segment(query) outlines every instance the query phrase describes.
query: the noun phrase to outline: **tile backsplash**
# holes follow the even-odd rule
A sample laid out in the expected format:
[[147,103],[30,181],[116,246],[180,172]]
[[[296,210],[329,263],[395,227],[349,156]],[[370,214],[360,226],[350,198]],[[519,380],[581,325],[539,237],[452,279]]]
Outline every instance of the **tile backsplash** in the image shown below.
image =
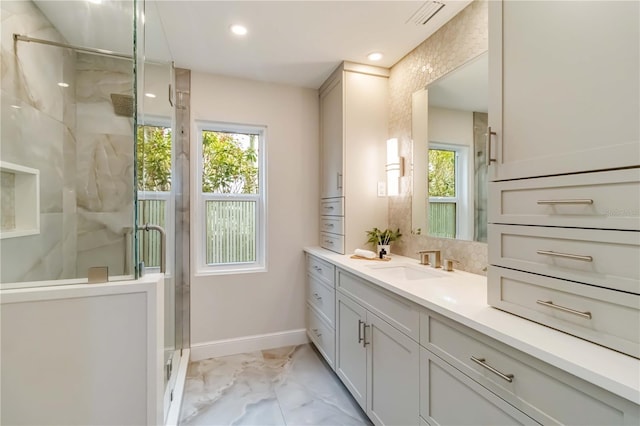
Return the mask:
[[[390,90],[390,121],[389,136],[398,138],[400,142],[400,154],[409,160],[412,152],[411,140],[412,94],[447,73],[488,50],[488,4],[486,0],[476,0],[392,67],[389,80]],[[402,178],[402,195],[389,198],[389,227],[400,228],[403,233],[401,240],[394,245],[393,252],[409,257],[418,258],[417,251],[427,249],[440,249],[444,258],[459,260],[458,268],[469,272],[486,275],[486,269],[488,262],[487,243],[437,238],[411,233],[412,226],[411,221],[411,176]]]

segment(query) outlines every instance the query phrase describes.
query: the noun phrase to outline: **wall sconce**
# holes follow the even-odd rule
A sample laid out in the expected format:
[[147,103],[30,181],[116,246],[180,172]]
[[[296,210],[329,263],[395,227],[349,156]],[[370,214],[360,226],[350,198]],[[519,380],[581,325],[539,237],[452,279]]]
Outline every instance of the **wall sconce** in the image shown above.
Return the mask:
[[386,164],[387,186],[387,192],[388,196],[397,196],[400,192],[400,179],[404,174],[404,157],[399,156],[399,146],[397,138],[392,138],[387,140],[387,159]]

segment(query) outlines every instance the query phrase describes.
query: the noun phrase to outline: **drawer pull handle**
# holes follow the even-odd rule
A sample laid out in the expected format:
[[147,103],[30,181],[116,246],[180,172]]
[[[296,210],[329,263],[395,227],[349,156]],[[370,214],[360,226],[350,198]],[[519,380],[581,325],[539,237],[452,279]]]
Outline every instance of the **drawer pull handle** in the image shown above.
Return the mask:
[[316,328],[312,329],[312,330],[317,337],[321,337],[322,335],[317,328]]
[[333,241],[329,240],[324,240],[325,245],[326,244],[333,245],[334,243]]
[[364,323],[363,321],[359,320],[358,321],[358,343],[362,343],[363,339],[362,334],[363,329],[362,326]]
[[473,356],[472,355],[471,360],[474,362],[488,370],[497,375],[501,378],[511,383],[513,381],[514,375],[512,374],[505,374],[499,371],[493,367],[486,363],[484,358],[477,358]]
[[559,305],[554,304],[552,301],[547,301],[537,300],[536,303],[545,306],[576,315],[591,320],[592,316],[590,312],[585,312],[579,311]]
[[559,257],[583,261],[592,262],[594,257],[586,255],[578,255],[566,253],[557,252],[544,250],[537,250],[537,254],[550,256]]
[[328,210],[334,210],[334,206],[330,205],[328,206],[323,207]]
[[334,224],[332,223],[325,223],[325,227],[328,228],[333,228],[334,226]]
[[578,204],[589,205],[593,204],[593,200],[591,199],[559,199],[557,200],[539,200],[538,199],[537,204],[542,205],[569,204]]
[[316,292],[312,294],[314,295],[314,296],[318,301],[322,300],[322,297]]

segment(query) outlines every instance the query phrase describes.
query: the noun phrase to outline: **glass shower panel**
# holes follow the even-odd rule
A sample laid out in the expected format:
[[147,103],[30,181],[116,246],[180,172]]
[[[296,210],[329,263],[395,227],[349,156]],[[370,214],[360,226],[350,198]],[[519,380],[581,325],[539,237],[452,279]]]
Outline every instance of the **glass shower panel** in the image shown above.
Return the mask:
[[[176,214],[175,196],[177,187],[175,169],[176,147],[175,138],[176,118],[174,102],[175,75],[168,42],[165,37],[158,11],[161,6],[157,1],[139,1],[140,15],[144,17],[143,29],[138,34],[138,72],[137,89],[138,99],[136,159],[136,170],[138,241],[138,261],[143,263],[147,273],[161,271],[164,265],[165,278],[164,287],[164,324],[165,402],[169,406],[183,347],[177,333],[183,326],[183,315],[176,314],[176,306],[182,306],[182,295],[177,289],[180,277],[176,272]],[[162,240],[159,228],[164,231],[166,238],[163,259]]]
[[[144,65],[142,84],[143,94],[139,105],[136,152],[137,152],[136,174],[137,188],[138,256],[140,262],[144,264],[145,272],[159,272],[164,268],[165,276],[164,294],[165,310],[164,361],[166,366],[165,385],[170,379],[174,361],[178,361],[180,355],[174,355],[176,348],[175,331],[176,327],[175,304],[176,295],[174,261],[174,238],[175,206],[172,186],[174,149],[173,144],[174,112],[168,96],[169,87],[172,87],[172,67],[170,63],[146,61]],[[161,233],[154,227],[160,227],[165,231],[166,239],[163,243]],[[165,250],[161,249],[164,242]]]
[[[0,239],[0,283],[8,283],[85,278],[90,267],[107,266],[110,280],[132,278],[134,274],[134,81],[133,42],[134,26],[134,1],[93,3],[72,1],[4,1],[0,3],[3,34],[17,34],[13,37],[2,37],[1,128],[0,148],[2,201]],[[95,49],[107,49],[121,54],[96,54]]]

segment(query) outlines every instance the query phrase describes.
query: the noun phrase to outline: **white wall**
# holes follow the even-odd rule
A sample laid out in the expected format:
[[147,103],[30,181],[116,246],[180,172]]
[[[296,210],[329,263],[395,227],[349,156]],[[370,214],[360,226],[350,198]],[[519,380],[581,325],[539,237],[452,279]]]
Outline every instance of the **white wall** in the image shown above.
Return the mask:
[[[194,264],[191,270],[191,331],[192,359],[209,357],[221,353],[223,347],[230,351],[243,347],[270,345],[304,339],[305,264],[302,248],[307,245],[317,245],[319,229],[318,219],[319,181],[319,107],[318,94],[315,90],[192,72],[191,89],[192,120],[216,121],[267,126],[267,272],[229,275],[199,276]],[[196,232],[192,222],[192,251],[197,243]],[[248,338],[272,333],[282,334],[265,339]],[[196,135],[194,130],[191,143],[191,152],[195,154]],[[192,181],[192,191],[198,188],[198,183]],[[229,347],[229,339],[238,339]],[[192,157],[192,170],[197,159]]]

